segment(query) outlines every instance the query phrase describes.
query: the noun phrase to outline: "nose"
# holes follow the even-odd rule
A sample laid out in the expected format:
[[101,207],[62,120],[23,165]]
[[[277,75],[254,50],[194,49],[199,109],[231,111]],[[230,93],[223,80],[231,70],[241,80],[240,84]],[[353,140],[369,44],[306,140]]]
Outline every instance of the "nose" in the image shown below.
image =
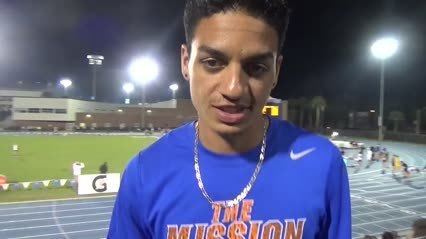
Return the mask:
[[220,84],[219,90],[223,97],[230,101],[239,101],[243,95],[248,82],[247,75],[244,71],[240,65],[236,64],[232,65],[232,63],[224,73],[223,77]]

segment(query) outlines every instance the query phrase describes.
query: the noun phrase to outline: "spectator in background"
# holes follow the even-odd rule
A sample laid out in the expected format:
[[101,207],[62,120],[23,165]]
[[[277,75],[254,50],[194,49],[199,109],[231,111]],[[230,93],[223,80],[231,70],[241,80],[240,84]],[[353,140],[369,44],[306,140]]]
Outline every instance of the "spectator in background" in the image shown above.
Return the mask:
[[415,221],[414,222],[412,226],[412,233],[406,237],[408,238],[406,239],[426,239],[426,218],[422,218]]
[[104,162],[99,168],[100,173],[102,174],[106,174],[108,171],[108,167],[107,162]]
[[408,178],[410,176],[410,172],[408,171],[408,167],[407,163],[406,163],[403,161],[401,161],[401,165],[403,168],[403,170],[404,178]]
[[387,231],[382,234],[382,239],[396,239],[401,238],[398,235],[398,233],[393,231],[391,232]]
[[380,158],[382,161],[382,174],[385,174],[386,172],[386,168],[390,167],[388,166],[389,156],[389,152],[387,152],[386,148],[384,148]]
[[78,177],[80,175],[81,175],[82,170],[85,166],[85,164],[81,162],[76,161],[72,164],[73,174],[74,178],[77,183]]
[[363,239],[377,239],[377,237],[375,236],[365,235]]
[[393,155],[392,160],[392,173],[395,177],[396,172],[399,172],[401,168],[401,161],[398,155]]

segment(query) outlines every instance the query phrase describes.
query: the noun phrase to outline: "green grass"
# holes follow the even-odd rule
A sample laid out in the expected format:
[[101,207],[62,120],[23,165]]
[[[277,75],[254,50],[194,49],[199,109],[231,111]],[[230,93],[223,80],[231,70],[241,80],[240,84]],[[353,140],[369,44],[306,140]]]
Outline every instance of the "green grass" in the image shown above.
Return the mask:
[[[155,138],[123,136],[78,136],[74,135],[62,136],[0,136],[0,174],[6,175],[9,182],[22,182],[52,179],[73,178],[72,173],[72,162],[77,161],[85,163],[85,167],[82,172],[84,174],[99,173],[99,166],[104,162],[108,163],[109,172],[122,172],[130,158],[147,146],[155,141]],[[15,154],[12,150],[12,144],[19,144],[19,152]]]
[[14,191],[0,192],[0,203],[9,202],[27,201],[38,200],[52,199],[69,198],[73,198],[78,197],[76,193],[73,189],[69,188],[57,188],[53,189],[48,189],[32,190]]

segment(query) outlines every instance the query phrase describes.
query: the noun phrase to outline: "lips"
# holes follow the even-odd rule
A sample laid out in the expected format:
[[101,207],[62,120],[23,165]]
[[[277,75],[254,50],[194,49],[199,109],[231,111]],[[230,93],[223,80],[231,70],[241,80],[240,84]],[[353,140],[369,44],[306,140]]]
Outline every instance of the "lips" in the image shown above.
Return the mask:
[[237,124],[242,122],[247,116],[249,112],[249,108],[248,107],[240,106],[217,106],[213,108],[215,108],[216,114],[218,118],[222,123],[229,124]]

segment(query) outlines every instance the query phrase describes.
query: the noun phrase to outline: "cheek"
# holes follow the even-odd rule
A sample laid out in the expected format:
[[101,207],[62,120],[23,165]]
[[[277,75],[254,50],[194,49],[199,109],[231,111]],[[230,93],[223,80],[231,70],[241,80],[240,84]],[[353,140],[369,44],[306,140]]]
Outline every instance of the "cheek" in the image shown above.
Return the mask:
[[197,69],[197,67],[193,67],[191,73],[190,85],[191,97],[193,100],[194,106],[198,109],[196,110],[201,110],[200,106],[201,107],[202,107],[208,104],[209,104],[210,97],[211,98],[214,91],[214,79],[210,76],[208,75],[200,69]]
[[251,87],[252,93],[255,99],[256,103],[259,107],[263,107],[264,104],[270,95],[272,87],[272,83],[270,84],[266,84],[259,81],[255,81],[255,82],[251,84]]

